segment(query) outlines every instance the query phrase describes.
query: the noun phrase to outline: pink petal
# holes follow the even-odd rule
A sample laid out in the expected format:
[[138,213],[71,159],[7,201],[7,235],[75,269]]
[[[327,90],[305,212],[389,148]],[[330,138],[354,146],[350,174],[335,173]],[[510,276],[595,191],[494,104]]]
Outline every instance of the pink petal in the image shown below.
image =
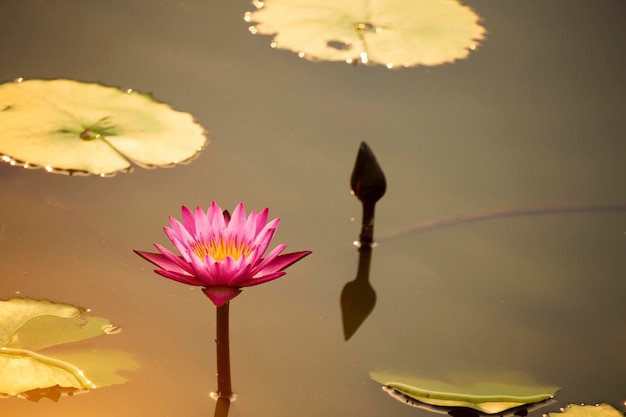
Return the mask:
[[242,292],[240,289],[229,287],[206,287],[202,289],[202,290],[213,303],[218,307],[222,305]]
[[179,263],[175,261],[166,255],[158,253],[153,253],[134,250],[134,252],[146,260],[152,263],[160,268],[169,270],[173,270],[182,273],[186,271],[182,268],[181,268]]
[[176,261],[177,257],[163,247],[170,254],[161,254],[139,251],[135,250],[134,252],[145,259],[162,269],[153,271],[168,278],[191,285],[204,285],[198,278],[190,274],[185,268],[181,267],[181,262]]
[[[245,240],[248,242],[252,242],[255,238],[258,233],[265,224],[265,220],[267,216],[267,209],[264,209],[262,212],[258,213],[254,210],[251,211],[245,223],[244,229],[242,231],[245,235]],[[259,222],[259,218],[263,223],[258,228]]]
[[282,271],[275,271],[277,272],[272,272],[266,275],[261,276],[252,278],[242,283],[241,287],[248,287],[258,285],[270,281],[274,280],[286,274],[286,272]]
[[179,222],[176,219],[170,218],[170,223],[171,227],[164,227],[164,231],[168,237],[172,242],[181,255],[188,253],[190,248],[196,241],[186,228]]
[[252,252],[246,258],[246,263],[253,266],[257,265],[260,262],[262,258],[263,252],[260,252],[258,247],[253,247]]
[[197,257],[190,262],[191,274],[196,276],[203,284],[205,286],[209,286],[218,285],[219,283],[218,279],[219,279],[218,273],[219,271],[216,267],[218,263],[211,259],[208,255],[202,260]]
[[257,248],[260,256],[264,254],[268,247],[276,231],[278,224],[279,219],[275,219],[275,220],[267,224],[265,228],[259,233],[251,244],[253,247]]
[[193,265],[193,274],[197,276],[207,287],[220,286],[239,287],[239,281],[242,281],[251,276],[250,270],[243,274],[237,269],[237,263],[231,258],[225,258],[224,260],[217,262],[211,259],[207,259],[204,263]]
[[223,260],[219,262],[215,262],[212,266],[212,274],[215,281],[213,285],[220,286],[234,286],[229,283],[231,277],[235,274],[236,270],[234,270],[233,265],[232,258],[228,257]]
[[273,261],[286,247],[286,245],[284,244],[280,244],[275,247],[266,257],[259,262],[255,264],[255,273],[256,275],[256,271],[260,271],[264,269],[266,265]]
[[196,240],[201,241],[209,241],[211,234],[211,227],[209,221],[202,208],[198,206],[195,212],[195,228],[196,232],[195,234]]
[[254,244],[259,244],[262,240],[267,240],[267,244],[272,239],[274,234],[278,227],[280,220],[281,219],[277,218],[268,223],[260,230],[258,232],[254,241]]
[[246,218],[245,209],[243,203],[239,203],[235,208],[232,214],[229,222],[226,228],[226,230],[230,236],[234,235],[237,236],[245,231]]
[[252,265],[236,262],[236,264],[233,268],[235,273],[229,276],[228,281],[229,286],[239,287],[244,282],[249,279],[253,276],[252,271]]
[[264,229],[251,241],[250,245],[253,249],[252,255],[249,262],[252,264],[258,264],[263,256],[267,250],[276,231],[276,227],[270,227],[273,225],[277,225],[279,219],[275,219],[275,221],[273,221],[268,224],[269,228]]
[[195,286],[202,286],[205,284],[198,280],[196,276],[186,274],[182,274],[177,272],[165,270],[155,270],[156,273],[162,276],[173,280],[182,283]]
[[300,251],[302,252],[297,252],[285,254],[276,257],[272,259],[263,265],[260,265],[262,269],[256,270],[255,277],[262,275],[266,273],[270,273],[274,271],[282,271],[291,265],[300,260],[311,253],[311,251]]
[[212,202],[210,207],[207,212],[206,216],[208,221],[209,229],[213,234],[217,234],[225,229],[226,225],[225,219],[221,208],[214,202]]
[[184,206],[182,206],[182,218],[183,222],[182,222],[185,228],[190,234],[190,235],[195,236],[196,234],[196,230],[195,217],[193,213],[188,207]]
[[[258,234],[263,228],[266,225],[269,211],[267,207],[257,214],[256,218],[255,233]],[[278,221],[281,219],[274,219],[274,221]]]
[[[185,253],[185,256],[179,256],[168,250],[168,249],[157,243],[154,243],[154,246],[167,258],[172,262],[179,266],[185,273],[189,274],[193,274],[193,270],[187,258],[193,259],[198,258],[193,254]],[[173,269],[171,268],[163,268],[166,269]]]
[[245,221],[245,223],[242,227],[239,237],[244,241],[249,243],[253,242],[257,233],[256,230],[256,220],[257,216],[256,211],[252,210]]

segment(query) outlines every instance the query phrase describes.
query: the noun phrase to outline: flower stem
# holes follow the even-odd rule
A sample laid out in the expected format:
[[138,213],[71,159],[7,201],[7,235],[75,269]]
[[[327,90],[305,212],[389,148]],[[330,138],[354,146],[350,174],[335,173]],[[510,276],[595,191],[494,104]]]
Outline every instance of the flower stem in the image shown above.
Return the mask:
[[371,246],[373,243],[374,228],[375,210],[375,202],[363,202],[363,213],[361,233],[359,237],[359,241],[360,245],[365,246]]
[[217,307],[217,336],[216,340],[217,360],[217,378],[218,388],[217,393],[219,397],[231,397],[232,395],[230,368],[229,339],[229,301],[220,306]]

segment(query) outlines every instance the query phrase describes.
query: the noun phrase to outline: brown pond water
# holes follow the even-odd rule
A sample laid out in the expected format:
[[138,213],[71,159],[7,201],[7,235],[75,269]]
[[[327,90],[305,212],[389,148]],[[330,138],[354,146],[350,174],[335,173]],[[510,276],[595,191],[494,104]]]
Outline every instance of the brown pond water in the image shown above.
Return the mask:
[[227,209],[243,201],[248,209],[270,208],[270,216],[282,218],[275,243],[288,243],[288,249],[315,252],[278,281],[246,290],[230,304],[233,388],[239,395],[229,416],[427,416],[431,414],[395,402],[367,374],[376,370],[454,381],[491,380],[559,385],[558,405],[532,413],[537,416],[570,402],[606,402],[623,407],[626,396],[626,215],[622,212],[589,212],[495,219],[405,235],[381,242],[373,251],[370,280],[377,294],[376,308],[348,342],[343,339],[339,298],[343,285],[355,278],[358,255],[351,242],[358,236],[361,205],[349,192],[349,178],[360,141],[369,142],[387,176],[388,191],[377,207],[376,232],[387,233],[421,222],[460,214],[510,208],[625,203],[626,156],[625,7],[623,0],[518,0],[466,2],[481,16],[489,34],[480,48],[467,59],[443,66],[388,70],[384,68],[306,61],[291,53],[269,48],[270,38],[250,35],[242,16],[253,7],[245,1],[79,1],[3,0],[0,6],[0,80],[61,77],[151,92],[177,109],[190,112],[209,130],[212,142],[195,161],[170,169],[143,170],[108,178],[62,176],[0,164],[0,296],[43,298],[85,306],[124,329],[97,344],[131,351],[142,368],[127,375],[129,382],[58,401],[0,400],[2,416],[212,416],[215,402],[207,396],[215,387],[215,308],[200,291],[159,277],[131,249],[151,250],[153,242],[168,243],[162,231],[169,214],[180,218],[180,205],[207,207],[213,199]]

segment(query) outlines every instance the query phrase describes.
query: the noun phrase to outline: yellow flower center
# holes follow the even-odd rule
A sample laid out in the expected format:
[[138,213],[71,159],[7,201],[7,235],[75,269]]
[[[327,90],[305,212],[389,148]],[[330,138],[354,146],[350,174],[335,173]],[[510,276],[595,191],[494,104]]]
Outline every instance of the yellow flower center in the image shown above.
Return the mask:
[[239,242],[235,240],[225,240],[221,238],[217,238],[209,242],[196,242],[192,247],[193,252],[202,260],[207,254],[216,261],[220,261],[230,256],[233,260],[237,260],[244,254],[247,258],[252,252],[252,248],[245,242]]

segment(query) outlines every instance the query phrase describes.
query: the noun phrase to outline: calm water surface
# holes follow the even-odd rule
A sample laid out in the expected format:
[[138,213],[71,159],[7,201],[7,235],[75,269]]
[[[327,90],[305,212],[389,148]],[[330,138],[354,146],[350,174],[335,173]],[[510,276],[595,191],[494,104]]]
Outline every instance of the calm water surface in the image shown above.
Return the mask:
[[418,222],[459,214],[506,208],[625,202],[626,155],[624,1],[520,0],[467,2],[481,15],[489,37],[468,60],[438,67],[399,70],[304,61],[292,53],[270,49],[270,38],[250,35],[241,16],[253,7],[245,1],[66,1],[4,0],[0,6],[0,79],[62,77],[147,91],[178,109],[191,112],[210,132],[212,142],[194,162],[171,169],[142,170],[108,179],[64,176],[0,165],[0,296],[44,298],[85,306],[123,328],[122,333],[97,344],[132,351],[142,368],[127,375],[130,382],[54,402],[3,399],[0,408],[6,416],[212,416],[214,403],[206,394],[215,388],[214,307],[199,291],[155,276],[149,265],[130,251],[168,241],[162,231],[169,215],[179,216],[181,204],[206,206],[213,200],[230,209],[243,200],[249,210],[270,207],[270,215],[282,217],[276,242],[285,242],[291,250],[313,249],[314,254],[292,268],[286,278],[247,290],[231,303],[231,348],[233,384],[240,397],[231,408],[230,416],[429,416],[392,400],[367,375],[374,370],[454,381],[473,380],[561,385],[557,406],[534,413],[538,416],[569,402],[608,402],[621,407],[626,399],[626,306],[626,213],[568,214],[493,220],[398,237],[381,243],[372,254],[371,281],[377,295],[376,308],[350,341],[343,341],[339,297],[345,283],[355,278],[358,255],[351,243],[359,233],[360,203],[349,194],[348,180],[360,140],[370,143],[387,175],[388,192],[377,208],[377,232],[389,232]]

